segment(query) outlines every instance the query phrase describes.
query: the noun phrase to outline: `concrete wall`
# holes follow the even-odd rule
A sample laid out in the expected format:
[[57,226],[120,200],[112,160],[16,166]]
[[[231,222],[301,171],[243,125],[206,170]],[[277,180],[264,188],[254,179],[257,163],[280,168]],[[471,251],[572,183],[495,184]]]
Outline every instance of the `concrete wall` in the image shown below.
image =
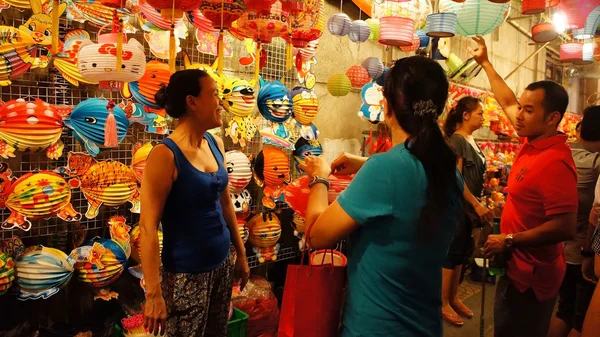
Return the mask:
[[[316,69],[317,83],[315,89],[320,101],[320,111],[315,122],[321,133],[321,139],[356,139],[362,142],[362,132],[369,129],[370,124],[360,119],[357,115],[361,102],[358,90],[354,90],[348,95],[339,99],[328,94],[326,84],[329,77],[336,73],[345,73],[350,66],[361,63],[366,57],[375,56],[388,62],[414,53],[405,53],[396,48],[392,48],[386,54],[386,49],[377,43],[370,41],[360,44],[360,48],[347,37],[338,37],[325,32],[321,39],[317,56],[318,64]],[[496,41],[492,41],[493,34],[486,36],[490,53],[490,58],[501,75],[506,75],[532,52],[536,49],[529,39],[509,24],[503,23],[498,32]],[[520,94],[529,82],[543,79],[545,70],[545,53],[541,52],[530,60],[508,79],[508,85]],[[468,59],[467,44],[467,38],[457,36],[451,40],[451,51],[464,60]],[[343,4],[343,11],[353,19],[359,19],[359,11],[352,1],[346,0]],[[336,0],[327,0],[326,18],[339,12],[340,1]],[[488,88],[487,79],[483,71],[478,77],[471,81],[472,85],[483,88]],[[517,21],[525,30],[530,31],[531,21],[527,19]],[[521,16],[518,1],[513,6],[514,16]],[[368,17],[363,13],[361,18],[365,21]]]

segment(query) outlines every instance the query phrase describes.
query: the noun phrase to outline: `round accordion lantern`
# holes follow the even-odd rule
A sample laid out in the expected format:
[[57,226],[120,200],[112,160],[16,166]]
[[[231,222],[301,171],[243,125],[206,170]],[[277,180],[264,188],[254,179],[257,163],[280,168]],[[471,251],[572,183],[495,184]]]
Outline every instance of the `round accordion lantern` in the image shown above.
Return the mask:
[[57,293],[62,287],[68,283],[74,271],[73,266],[75,261],[60,250],[52,248],[40,246],[28,248],[22,258],[16,262],[17,282],[20,287],[19,299],[25,300],[30,299],[45,299]]
[[206,1],[198,0],[146,0],[146,2],[155,8],[161,10],[161,16],[168,18],[174,17],[178,18],[182,17],[185,11],[190,11],[198,8],[201,3]]
[[204,16],[211,21],[215,29],[227,29],[231,28],[231,24],[239,18],[240,18],[245,11],[247,6],[244,0],[202,0],[199,8]]
[[380,21],[380,26],[379,43],[390,46],[411,46],[413,42],[414,28],[414,20],[406,17],[383,17],[379,19]]
[[346,14],[342,13],[338,13],[331,16],[328,21],[327,26],[329,31],[332,35],[341,36],[345,36],[349,34],[351,29],[352,23],[350,18]]
[[572,42],[568,43],[564,43],[560,45],[560,62],[570,62],[581,61],[583,58],[583,44],[578,42]]
[[[138,223],[132,230],[130,234],[130,244],[132,251],[131,258],[140,265],[141,263],[141,244],[140,227]],[[161,230],[158,230],[157,234],[159,243],[159,254],[162,254],[163,244],[163,234]]]
[[451,37],[455,36],[456,32],[457,16],[455,13],[449,13],[438,13],[430,14],[427,18],[427,29],[426,35],[430,37],[437,37],[444,38]]
[[538,43],[544,43],[549,42],[554,40],[558,37],[558,33],[557,33],[553,24],[548,22],[543,22],[532,26],[532,40]]
[[248,157],[240,151],[233,150],[225,153],[225,158],[226,166],[229,177],[229,189],[230,193],[241,193],[248,185],[252,177],[251,163]]
[[255,247],[268,248],[276,245],[281,235],[281,226],[279,218],[274,213],[259,213],[252,218],[248,223],[249,233],[248,241]]

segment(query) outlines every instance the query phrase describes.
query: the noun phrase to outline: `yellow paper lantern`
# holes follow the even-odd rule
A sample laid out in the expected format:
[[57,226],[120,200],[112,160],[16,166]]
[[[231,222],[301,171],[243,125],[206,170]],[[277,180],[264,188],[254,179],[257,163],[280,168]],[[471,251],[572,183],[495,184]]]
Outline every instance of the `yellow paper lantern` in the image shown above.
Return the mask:
[[349,78],[344,74],[339,73],[334,75],[328,80],[327,87],[329,92],[332,96],[339,97],[345,96],[351,91],[352,84]]
[[141,184],[142,180],[143,171],[144,171],[147,159],[154,146],[154,142],[148,142],[143,145],[140,143],[136,143],[134,146],[131,167],[134,172],[138,182]]

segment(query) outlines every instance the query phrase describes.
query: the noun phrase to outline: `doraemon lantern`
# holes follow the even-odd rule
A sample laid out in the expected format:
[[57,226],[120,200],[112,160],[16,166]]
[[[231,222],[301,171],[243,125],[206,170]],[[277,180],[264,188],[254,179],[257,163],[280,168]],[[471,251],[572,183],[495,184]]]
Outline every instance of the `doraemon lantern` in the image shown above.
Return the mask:
[[259,111],[264,118],[271,123],[270,127],[260,130],[261,136],[265,144],[271,145],[293,150],[293,145],[292,140],[294,135],[292,129],[284,123],[291,117],[293,106],[290,92],[281,81],[266,82],[261,76],[260,81],[260,89],[258,93],[258,107]]

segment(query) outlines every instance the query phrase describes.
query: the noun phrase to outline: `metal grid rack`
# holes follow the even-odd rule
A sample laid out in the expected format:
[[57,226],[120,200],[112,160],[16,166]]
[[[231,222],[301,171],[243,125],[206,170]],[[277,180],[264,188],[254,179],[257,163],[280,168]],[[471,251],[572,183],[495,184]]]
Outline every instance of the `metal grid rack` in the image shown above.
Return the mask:
[[[94,86],[82,84],[77,88],[69,84],[52,65],[44,69],[36,69],[13,81],[12,85],[0,88],[0,100],[5,101],[20,98],[39,98],[51,104],[73,106],[88,98],[97,97],[111,98],[118,104],[122,99],[120,93],[109,93],[100,91]],[[88,237],[95,235],[108,236],[107,223],[109,216],[117,214],[126,216],[132,225],[138,221],[138,216],[128,212],[129,205],[124,205],[116,209],[101,207],[100,214],[94,219],[82,218],[81,223],[67,223],[59,219],[33,220],[31,232],[16,230],[0,230],[0,240],[16,235],[26,240],[26,244],[50,244],[54,242],[65,242],[64,237],[82,225],[88,228]],[[18,177],[32,171],[66,166],[66,154],[71,151],[76,152],[86,152],[73,137],[70,130],[64,128],[62,137],[65,147],[63,156],[56,161],[48,160],[44,153],[24,153],[16,152],[17,157],[6,160],[14,175]],[[286,42],[277,37],[271,44],[263,45],[268,54],[268,63],[259,73],[266,80],[284,79],[284,84],[290,89],[297,85],[295,70],[286,71]],[[128,130],[127,137],[119,144],[118,148],[101,152],[97,157],[98,160],[111,159],[119,161],[127,165],[131,163],[133,145],[137,142],[160,141],[164,136],[146,133],[141,125],[134,124]],[[224,71],[226,76],[234,76],[245,79],[252,79],[254,72],[254,65],[246,66],[239,65],[238,58],[247,55],[244,43],[232,38],[231,43],[233,55],[225,58]],[[200,53],[196,47],[195,28],[186,21],[188,29],[188,38],[180,40],[180,48],[189,55],[192,63],[212,64],[217,56]],[[21,11],[10,8],[0,12],[0,24],[18,27],[26,22],[31,14],[29,10]],[[258,132],[245,149],[240,149],[239,145],[234,145],[229,137],[223,137],[226,150],[236,149],[255,157],[263,147]],[[65,33],[73,29],[85,29],[95,42],[98,28],[87,23],[83,24],[60,18],[61,39]],[[128,39],[135,38],[144,45],[148,60],[155,59],[144,37],[136,16],[132,15],[129,23],[139,29],[137,33],[128,35]],[[251,182],[249,188],[254,201],[252,207],[252,212],[261,212],[265,209],[260,204],[263,190]],[[87,208],[87,201],[79,189],[74,189],[72,196],[72,203],[75,209],[83,214]],[[281,248],[278,261],[296,257],[298,252],[297,247]],[[181,52],[177,56],[177,69],[183,69],[183,56]],[[0,212],[0,221],[4,221],[10,212],[6,209]],[[263,118],[259,118],[259,129],[266,127],[268,123]],[[228,121],[227,115],[219,135],[224,136],[224,129]],[[291,230],[290,225],[286,223],[282,225],[284,231]],[[292,153],[289,152],[290,166],[294,167]],[[255,257],[249,257],[252,265],[257,266]],[[39,55],[46,54],[45,50],[38,48]],[[292,169],[292,177],[296,178],[299,174]],[[256,108],[253,115],[258,115]]]

